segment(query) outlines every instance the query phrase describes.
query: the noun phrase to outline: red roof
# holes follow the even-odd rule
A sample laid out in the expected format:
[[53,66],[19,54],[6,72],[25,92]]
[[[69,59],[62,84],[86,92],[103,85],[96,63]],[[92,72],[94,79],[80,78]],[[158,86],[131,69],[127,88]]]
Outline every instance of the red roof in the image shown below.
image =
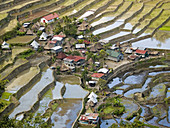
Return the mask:
[[102,73],[94,73],[90,76],[93,77],[100,78],[105,75]]
[[82,59],[85,60],[85,57],[77,56],[69,56],[65,58],[68,59],[72,60],[76,62]]
[[136,52],[136,53],[141,54],[146,54],[147,51],[145,50],[141,50],[137,49]]
[[90,44],[90,41],[84,40],[83,42],[86,44]]
[[67,57],[63,52],[58,53],[58,56],[55,58],[62,59],[63,59]]
[[62,38],[66,36],[62,35],[55,35],[52,37],[62,37]]
[[49,41],[49,43],[54,44],[58,43],[57,42],[57,40],[51,40],[53,41]]
[[54,18],[58,18],[60,16],[58,14],[54,13],[55,14],[50,14],[46,16],[42,17],[44,18],[48,21],[54,19]]

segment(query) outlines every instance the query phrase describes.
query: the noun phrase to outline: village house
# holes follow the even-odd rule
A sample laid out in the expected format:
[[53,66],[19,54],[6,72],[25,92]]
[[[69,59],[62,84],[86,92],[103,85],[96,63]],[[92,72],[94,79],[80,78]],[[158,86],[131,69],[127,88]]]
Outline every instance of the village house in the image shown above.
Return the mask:
[[140,59],[141,58],[137,55],[130,55],[129,54],[128,59],[135,61]]
[[107,50],[105,51],[109,54],[108,55],[107,59],[112,60],[118,62],[121,60],[123,60],[124,57],[122,53],[112,50]]
[[33,34],[32,30],[28,29],[26,33],[26,35],[33,35]]
[[85,44],[76,44],[75,47],[77,49],[84,49],[85,48]]
[[61,46],[64,40],[64,36],[62,35],[54,35],[52,39],[52,41],[56,41],[56,45],[55,43],[56,46]]
[[59,18],[59,15],[55,13],[54,14],[50,14],[41,18],[40,21],[43,23],[48,23],[46,24],[53,22],[54,22],[54,20]]
[[32,48],[33,47],[36,51],[39,47],[41,45],[36,41],[35,40],[30,44]]
[[97,98],[98,96],[93,92],[92,91],[88,97],[89,100],[87,102],[88,106],[94,107],[97,103],[98,102]]
[[5,42],[7,41],[4,41],[1,46],[2,50],[3,49],[9,50],[10,49],[10,45],[7,43]]
[[85,114],[80,116],[79,121],[80,124],[97,124],[99,120],[99,114],[97,113],[85,113]]
[[39,40],[42,41],[46,41],[48,37],[48,36],[44,31],[40,36]]
[[62,52],[62,47],[60,46],[56,46],[52,48],[51,47],[51,52],[53,53],[57,53],[56,54],[60,52]]
[[144,58],[149,56],[147,51],[145,50],[141,50],[137,49],[135,53],[137,55],[142,56],[140,57]]
[[93,81],[94,80],[99,80],[100,78],[104,78],[104,74],[102,73],[93,73],[91,76]]
[[78,66],[82,65],[85,61],[85,57],[77,56],[71,56],[71,55],[63,59],[64,60],[64,64],[70,68],[72,69],[76,67],[77,66]]
[[125,51],[126,54],[132,54],[133,51],[132,51],[130,47],[127,47]]
[[63,59],[67,57],[63,52],[59,52],[57,56],[55,57],[58,59]]
[[106,68],[102,68],[97,71],[99,73],[107,74],[109,71],[110,70]]

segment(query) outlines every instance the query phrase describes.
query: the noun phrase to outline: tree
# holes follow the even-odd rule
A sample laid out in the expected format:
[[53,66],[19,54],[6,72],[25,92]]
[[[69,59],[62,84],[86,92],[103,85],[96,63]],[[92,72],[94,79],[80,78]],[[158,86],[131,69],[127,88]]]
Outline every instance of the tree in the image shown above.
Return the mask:
[[84,68],[84,70],[81,74],[82,84],[85,88],[87,77],[88,72],[86,68]]
[[61,26],[60,22],[57,22],[55,29],[53,30],[54,34],[58,34],[63,30]]
[[100,50],[99,54],[99,58],[102,59],[102,63],[104,66],[104,58],[105,58],[107,54],[105,50],[104,52],[103,48],[102,50]]

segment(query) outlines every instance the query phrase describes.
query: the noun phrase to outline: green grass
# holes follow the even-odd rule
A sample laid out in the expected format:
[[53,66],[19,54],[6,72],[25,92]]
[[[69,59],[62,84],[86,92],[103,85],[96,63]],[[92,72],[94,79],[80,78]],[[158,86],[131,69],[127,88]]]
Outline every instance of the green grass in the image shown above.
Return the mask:
[[26,44],[32,41],[36,36],[18,36],[14,38],[7,41],[7,43],[12,44]]
[[170,26],[164,26],[159,29],[159,30],[170,31]]
[[9,99],[12,94],[13,93],[5,92],[3,93],[2,94],[1,99]]
[[[106,115],[107,114],[111,113],[109,114],[114,113],[117,115],[116,113],[118,112],[122,113],[124,110],[123,109],[125,108],[121,107],[117,107],[110,106],[106,107],[103,111]],[[118,113],[118,115],[119,115],[119,114]]]
[[7,17],[8,13],[0,13],[0,20],[5,19],[3,18]]

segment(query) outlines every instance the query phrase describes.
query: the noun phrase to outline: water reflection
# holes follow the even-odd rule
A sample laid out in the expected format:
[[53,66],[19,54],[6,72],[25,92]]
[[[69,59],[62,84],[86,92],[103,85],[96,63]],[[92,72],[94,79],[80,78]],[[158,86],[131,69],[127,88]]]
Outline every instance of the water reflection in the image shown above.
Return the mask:
[[108,128],[114,123],[115,123],[117,122],[113,119],[109,119],[107,120],[101,120],[101,123],[100,128]]
[[66,87],[66,91],[63,97],[66,98],[79,98],[77,99],[81,98],[84,98],[88,93],[88,91],[86,91],[83,89],[78,85],[73,85],[67,84],[65,85]]
[[97,21],[92,23],[92,24],[90,25],[95,26],[99,24],[107,22],[114,19],[116,17],[102,17],[101,19]]
[[53,128],[71,128],[72,125],[76,118],[77,118],[78,114],[80,111],[82,107],[82,100],[70,100],[66,99],[64,103],[59,105],[57,109],[52,115],[51,118],[53,124],[54,122],[54,124]]
[[42,76],[39,82],[34,85],[30,91],[29,91],[19,99],[20,104],[19,104],[9,116],[10,118],[14,118],[16,114],[21,112],[30,110],[31,108],[38,99],[38,94],[49,84],[54,80],[53,75],[53,71],[50,69],[48,69],[44,72],[42,72]]
[[162,49],[168,49],[169,51],[170,47],[170,43],[168,42],[170,42],[170,38],[166,39],[165,42],[160,42],[162,41],[157,40],[153,37],[154,38],[150,38],[138,41],[134,43],[132,43],[133,48],[134,47],[141,47],[145,46],[147,48]]
[[108,31],[120,26],[121,25],[125,23],[121,21],[116,21],[116,22],[110,25],[97,30],[92,33],[95,35]]

